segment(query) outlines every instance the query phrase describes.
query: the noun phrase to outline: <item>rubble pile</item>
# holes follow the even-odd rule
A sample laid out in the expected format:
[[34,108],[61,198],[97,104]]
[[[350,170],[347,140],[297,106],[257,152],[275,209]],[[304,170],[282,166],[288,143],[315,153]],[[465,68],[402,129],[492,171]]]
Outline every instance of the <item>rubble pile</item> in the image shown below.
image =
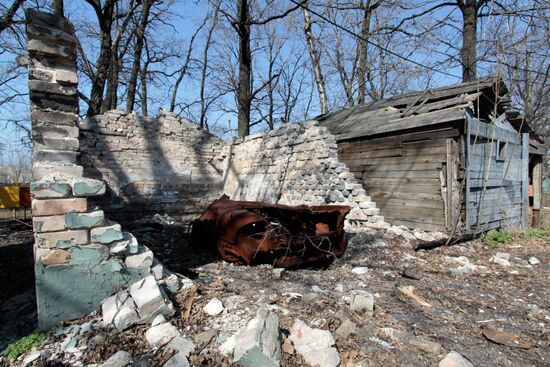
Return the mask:
[[[550,322],[550,313],[545,306],[544,274],[548,274],[550,253],[543,239],[525,246],[490,249],[476,241],[429,251],[413,251],[405,239],[382,230],[370,230],[351,235],[348,251],[327,268],[286,270],[269,265],[241,266],[217,260],[195,266],[190,270],[198,276],[192,281],[163,267],[162,278],[153,274],[106,299],[98,310],[83,318],[52,330],[48,339],[42,346],[21,356],[13,365],[45,366],[63,363],[75,366],[124,366],[130,363],[136,366],[332,366],[480,366],[490,359],[500,364],[519,366],[542,365],[550,358],[547,340],[544,336]],[[493,260],[508,259],[509,265]],[[456,271],[457,268],[476,269],[472,271]],[[153,259],[152,268],[162,266]]]

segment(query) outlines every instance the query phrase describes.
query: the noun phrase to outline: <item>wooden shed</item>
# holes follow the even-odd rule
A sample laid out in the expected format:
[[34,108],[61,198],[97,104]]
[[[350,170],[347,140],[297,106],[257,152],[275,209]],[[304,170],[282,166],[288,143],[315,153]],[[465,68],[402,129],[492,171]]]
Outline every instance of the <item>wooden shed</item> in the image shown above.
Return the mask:
[[511,104],[507,88],[500,79],[485,78],[471,82],[402,95],[365,105],[361,105],[316,117],[321,125],[327,127],[337,140],[339,157],[362,183],[367,192],[377,204],[386,221],[392,224],[427,230],[456,231],[455,233],[476,233],[500,227],[527,227],[529,200],[529,128],[526,123],[512,124],[507,117]]

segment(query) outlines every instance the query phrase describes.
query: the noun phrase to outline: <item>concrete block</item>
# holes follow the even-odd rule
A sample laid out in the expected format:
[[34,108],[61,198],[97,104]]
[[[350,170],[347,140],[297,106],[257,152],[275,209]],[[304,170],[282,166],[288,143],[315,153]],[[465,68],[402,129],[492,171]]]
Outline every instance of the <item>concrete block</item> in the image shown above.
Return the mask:
[[130,286],[130,294],[134,301],[137,307],[137,311],[143,322],[151,322],[157,315],[161,314],[168,319],[173,315],[175,311],[172,304],[155,281],[154,276],[151,275],[135,283]]
[[83,212],[87,211],[87,200],[83,198],[71,198],[69,199],[56,199],[34,200],[32,202],[32,211],[34,216],[43,216],[63,214],[71,212]]
[[115,223],[110,225],[94,228],[90,231],[91,241],[92,242],[104,244],[109,244],[116,241],[124,239],[123,237],[120,224]]
[[128,232],[122,232],[123,239],[114,242],[109,245],[110,249],[110,253],[114,255],[131,254],[136,254],[138,251],[138,242],[136,238],[132,234]]
[[125,290],[116,294],[106,299],[102,304],[102,319],[105,326],[114,325],[118,331],[122,331],[139,322],[139,316],[136,311],[136,307],[133,300]]
[[360,290],[354,290],[351,294],[350,306],[352,310],[357,312],[368,311],[372,312],[374,309],[374,296],[370,293],[366,291]]
[[76,138],[47,138],[43,136],[37,139],[33,139],[34,149],[41,150],[66,151],[72,151],[76,152],[79,148],[79,140]]
[[[40,125],[59,126],[69,126],[76,127],[77,125],[78,115],[73,113],[68,113],[60,111],[46,110],[36,110],[31,112],[31,117],[33,126],[36,124]],[[39,82],[45,84],[49,84],[57,86],[64,88],[55,83],[49,83]],[[38,81],[31,81],[28,83],[34,82],[38,83]],[[75,86],[72,88],[76,90]]]
[[181,337],[181,333],[179,331],[175,326],[168,322],[151,327],[151,328],[145,332],[145,337],[151,347],[155,348],[157,347],[161,347],[167,344],[172,340],[177,337]]
[[48,150],[43,150],[33,149],[33,161],[36,162],[40,161],[45,162],[59,162],[63,163],[76,164],[79,152],[74,151],[70,151]]
[[296,350],[310,366],[329,367],[334,367],[338,366],[340,362],[340,358],[337,350],[334,346],[335,342],[331,333],[327,330],[313,329],[301,320],[296,319],[290,331],[290,338]]
[[76,245],[83,245],[88,243],[88,231],[84,230],[72,230],[70,231],[55,232],[43,233],[37,233],[35,236],[35,240],[37,245],[43,247],[51,248],[55,247],[60,248],[67,248]]
[[81,178],[71,181],[72,191],[73,189],[73,195],[77,197],[82,197],[97,196],[105,194],[106,187],[105,182],[100,180]]
[[125,264],[127,268],[132,269],[148,268],[152,266],[154,258],[153,252],[148,249],[144,247],[141,252],[134,255],[127,256],[125,260]]
[[32,197],[36,199],[59,198],[66,198],[70,196],[72,191],[70,185],[66,183],[58,182],[42,182],[39,181],[30,183],[30,188]]
[[30,39],[27,44],[27,49],[30,54],[35,53],[45,55],[52,56],[56,58],[64,58],[72,60],[74,57],[74,51],[72,48],[61,45],[54,44],[45,42],[37,39]]
[[[79,93],[76,86],[64,86],[57,83],[46,82],[39,80],[29,80],[29,90],[37,92],[51,94],[58,94],[70,96],[75,96]],[[76,123],[77,116],[74,115],[71,123],[74,124]],[[31,115],[34,122],[34,116]],[[46,121],[38,119],[37,121]]]
[[39,264],[48,265],[53,265],[68,264],[70,260],[70,255],[69,251],[61,249],[53,249],[39,248],[35,248],[35,263]]
[[103,210],[98,210],[93,212],[85,213],[76,213],[72,212],[64,215],[67,230],[68,229],[72,229],[91,228],[96,227],[103,224],[105,219]]
[[70,177],[82,177],[83,173],[83,167],[79,165],[67,164],[58,164],[42,162],[38,162],[33,164],[33,179],[36,181],[40,180],[53,174]]

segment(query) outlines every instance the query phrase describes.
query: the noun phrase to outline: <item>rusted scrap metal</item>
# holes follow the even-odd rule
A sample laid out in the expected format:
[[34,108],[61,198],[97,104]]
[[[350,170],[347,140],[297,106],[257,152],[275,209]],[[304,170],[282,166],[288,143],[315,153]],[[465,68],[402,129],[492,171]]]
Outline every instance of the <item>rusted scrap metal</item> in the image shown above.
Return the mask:
[[199,218],[192,223],[191,239],[194,246],[215,248],[220,257],[227,261],[246,265],[269,264],[278,267],[291,267],[332,261],[336,257],[341,257],[347,246],[347,239],[343,228],[345,217],[351,208],[347,206],[290,206],[247,201],[232,201],[224,194],[220,199],[212,202]]

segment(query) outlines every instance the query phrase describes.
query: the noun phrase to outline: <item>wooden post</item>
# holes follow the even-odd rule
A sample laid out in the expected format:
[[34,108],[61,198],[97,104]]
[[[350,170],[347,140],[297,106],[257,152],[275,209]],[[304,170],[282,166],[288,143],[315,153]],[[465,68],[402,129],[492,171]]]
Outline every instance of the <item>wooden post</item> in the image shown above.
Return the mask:
[[533,194],[533,211],[532,226],[537,228],[540,224],[540,211],[542,207],[542,156],[537,155],[533,155],[534,163],[532,180]]
[[521,149],[522,147],[521,161],[521,176],[522,190],[521,194],[522,202],[522,208],[521,223],[520,227],[523,229],[527,228],[528,224],[529,195],[528,189],[529,187],[529,133],[522,133],[522,142]]

